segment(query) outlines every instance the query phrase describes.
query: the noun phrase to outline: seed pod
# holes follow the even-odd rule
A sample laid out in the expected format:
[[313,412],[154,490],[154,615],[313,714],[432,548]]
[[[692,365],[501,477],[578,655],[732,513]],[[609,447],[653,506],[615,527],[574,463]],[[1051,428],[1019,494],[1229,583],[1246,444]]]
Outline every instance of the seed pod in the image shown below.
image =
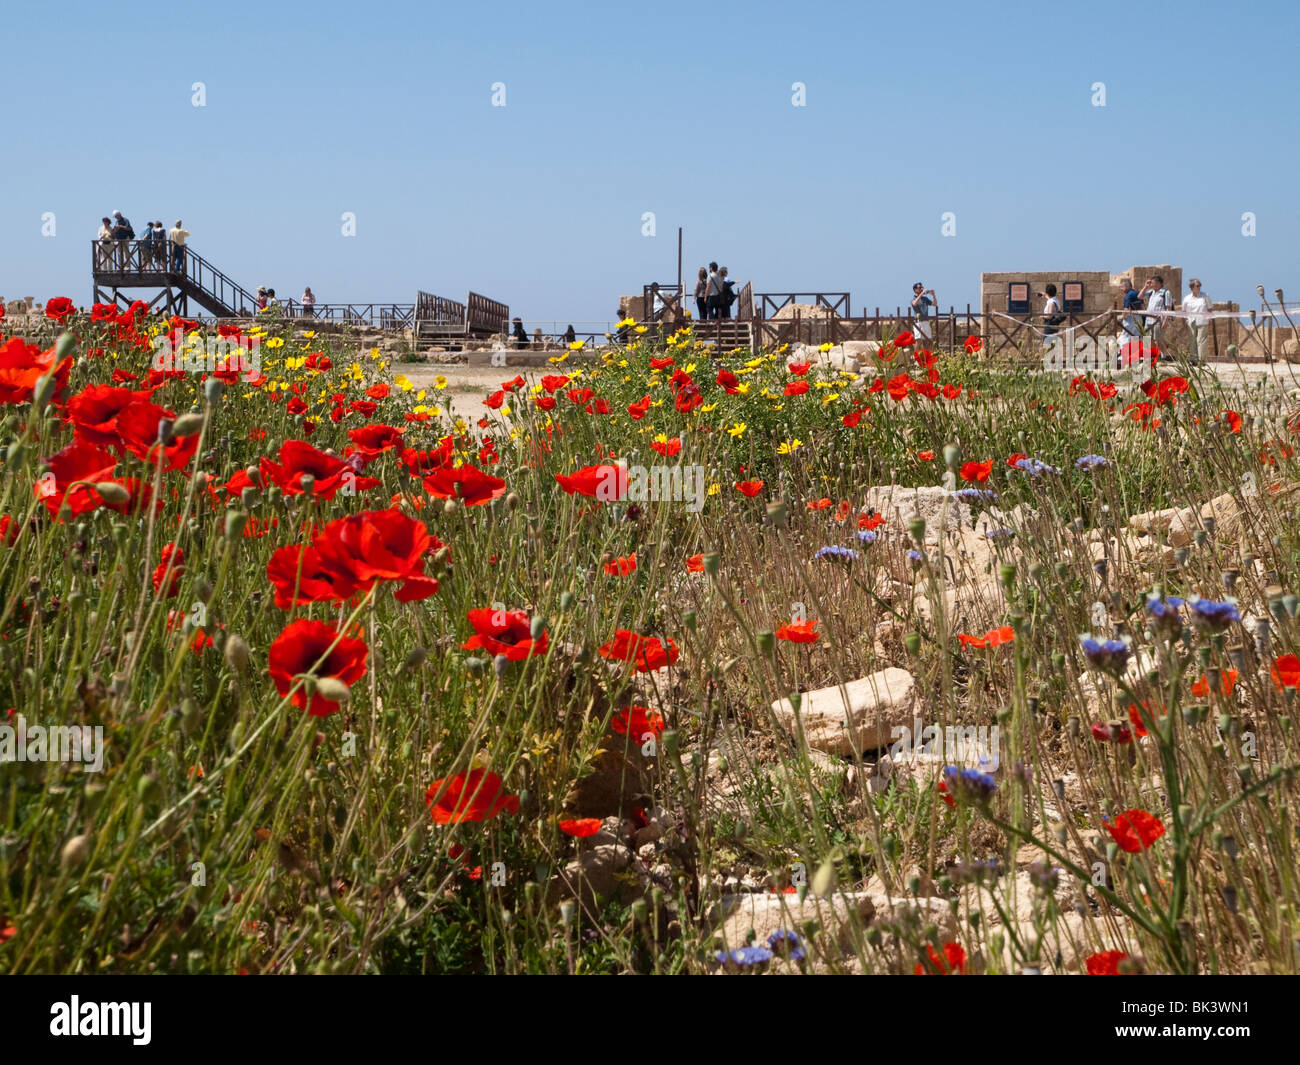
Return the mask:
[[187,412],[176,419],[172,429],[176,436],[188,436],[196,434],[202,430],[205,420],[203,414],[198,412]]
[[113,481],[96,482],[95,490],[108,505],[122,505],[130,501],[130,492],[125,486]]
[[316,679],[316,694],[330,701],[342,703],[350,700],[350,689],[344,682],[334,677],[321,677]]
[[229,634],[226,639],[224,650],[224,655],[227,665],[237,673],[244,673],[249,666],[250,650],[248,645],[243,637],[237,634]]
[[70,872],[81,866],[89,856],[91,843],[91,836],[83,834],[75,836],[68,840],[62,849],[60,856],[61,865],[64,870]]

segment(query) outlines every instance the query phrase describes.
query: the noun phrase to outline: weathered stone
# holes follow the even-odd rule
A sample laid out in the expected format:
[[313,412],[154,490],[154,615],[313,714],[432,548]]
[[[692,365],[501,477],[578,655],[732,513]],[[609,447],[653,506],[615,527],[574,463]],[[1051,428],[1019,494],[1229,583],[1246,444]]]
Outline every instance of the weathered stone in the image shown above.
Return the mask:
[[[767,892],[724,896],[711,915],[715,922],[721,922],[717,938],[718,949],[732,950],[749,945],[767,946],[768,937],[783,928],[799,935],[812,959],[820,951],[832,958],[856,951],[856,944],[875,915],[876,908],[870,895],[860,892],[837,893],[826,899],[808,892],[801,903],[797,895]],[[809,924],[813,927],[813,936],[808,935]]]
[[777,718],[793,735],[798,736],[800,722],[808,746],[814,749],[844,755],[879,749],[889,745],[895,726],[911,725],[916,699],[915,680],[905,669],[891,667],[873,674],[839,685],[802,693],[798,716],[787,698],[772,703],[772,709]]

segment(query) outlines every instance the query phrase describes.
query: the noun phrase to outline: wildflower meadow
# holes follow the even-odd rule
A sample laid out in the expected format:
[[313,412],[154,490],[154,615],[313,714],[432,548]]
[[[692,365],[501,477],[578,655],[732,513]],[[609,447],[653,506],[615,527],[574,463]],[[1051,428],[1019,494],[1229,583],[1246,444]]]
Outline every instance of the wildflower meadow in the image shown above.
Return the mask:
[[[1300,966],[1295,700],[1300,681],[1300,424],[1290,386],[1231,384],[1172,349],[1127,370],[1061,375],[969,342],[953,356],[900,333],[857,360],[824,346],[718,352],[683,330],[554,355],[544,372],[506,370],[469,415],[452,409],[445,389],[342,334],[275,317],[240,329],[51,299],[42,330],[0,333],[0,971],[11,973],[1203,974],[1295,972]],[[214,340],[257,355],[257,365],[155,364],[160,341],[179,354]]]

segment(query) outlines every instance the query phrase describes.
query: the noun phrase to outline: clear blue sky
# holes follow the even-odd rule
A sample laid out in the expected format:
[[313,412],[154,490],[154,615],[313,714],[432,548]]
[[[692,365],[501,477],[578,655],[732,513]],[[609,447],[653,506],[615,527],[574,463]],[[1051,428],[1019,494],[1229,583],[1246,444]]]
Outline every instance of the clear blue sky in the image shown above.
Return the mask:
[[[685,226],[685,274],[714,257],[760,291],[849,289],[854,307],[902,304],[917,278],[936,289],[941,305],[977,303],[980,270],[1113,268],[1167,261],[1201,277],[1210,296],[1256,305],[1254,284],[1300,290],[1295,264],[1300,230],[1294,199],[1300,153],[1292,47],[1300,17],[1291,5],[863,3],[318,3],[306,4],[29,4],[5,8],[0,82],[9,150],[0,177],[6,220],[0,251],[0,295],[90,299],[89,246],[101,216],[119,208],[135,223],[183,218],[195,248],[249,289],[262,282],[293,298],[309,283],[320,301],[412,301],[418,288],[459,298],[470,288],[506,301],[527,321],[603,321],[644,282],[676,278],[676,226]],[[956,237],[941,237],[941,215],[956,212]],[[342,237],[340,215],[355,213],[357,236]],[[1241,236],[1244,211],[1256,213],[1257,236]],[[645,211],[656,213],[657,237],[641,236]],[[806,84],[806,107],[792,107],[792,83]],[[191,106],[192,84],[205,83],[206,107]],[[491,106],[494,82],[506,84],[506,107]],[[43,213],[54,212],[58,235],[42,237]],[[1093,107],[1093,82],[1105,82],[1106,107]]]

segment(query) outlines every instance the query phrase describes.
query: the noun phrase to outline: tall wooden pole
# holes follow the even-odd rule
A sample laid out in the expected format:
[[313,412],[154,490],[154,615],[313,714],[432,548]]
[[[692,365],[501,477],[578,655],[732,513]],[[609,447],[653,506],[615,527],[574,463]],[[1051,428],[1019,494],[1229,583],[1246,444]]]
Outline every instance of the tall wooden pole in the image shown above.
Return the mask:
[[678,293],[680,298],[683,298],[683,307],[684,305],[684,295],[682,287],[682,227],[679,226],[678,231],[677,282]]

